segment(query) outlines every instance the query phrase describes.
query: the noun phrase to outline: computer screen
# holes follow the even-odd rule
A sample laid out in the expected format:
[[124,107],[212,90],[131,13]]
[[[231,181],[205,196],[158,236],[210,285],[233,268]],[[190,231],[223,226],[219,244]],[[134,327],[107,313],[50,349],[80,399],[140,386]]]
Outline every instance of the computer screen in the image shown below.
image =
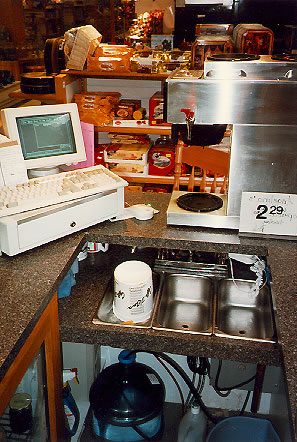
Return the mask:
[[37,115],[25,117],[17,117],[16,120],[24,157],[24,159],[42,158],[51,156],[68,154],[77,152],[71,119],[69,113],[63,113],[54,115],[49,114],[45,115]]
[[4,129],[6,134],[10,139],[18,141],[21,146],[26,168],[31,169],[53,167],[84,161],[86,158],[85,149],[79,117],[76,103],[69,104],[36,106],[5,109],[1,111],[1,115]]

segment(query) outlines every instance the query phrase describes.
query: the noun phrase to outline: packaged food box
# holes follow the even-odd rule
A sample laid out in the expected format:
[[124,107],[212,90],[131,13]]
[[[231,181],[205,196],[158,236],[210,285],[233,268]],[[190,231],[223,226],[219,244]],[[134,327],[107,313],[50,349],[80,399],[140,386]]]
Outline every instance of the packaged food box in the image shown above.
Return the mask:
[[233,53],[233,40],[231,36],[227,35],[204,35],[198,36],[192,46],[191,51],[191,69],[203,69],[204,63],[208,56],[215,54],[229,53]]
[[114,118],[112,122],[112,125],[116,127],[140,127],[149,126],[149,120],[130,120],[118,119]]
[[94,155],[95,165],[105,165],[104,156],[104,150],[106,146],[105,144],[96,144],[94,147]]
[[141,100],[137,99],[121,99],[118,104],[115,112],[116,118],[125,119],[129,120],[134,118],[133,117],[133,113],[138,109],[141,107]]
[[174,176],[175,158],[175,147],[167,145],[156,145],[152,146],[149,152],[149,175],[166,176]]
[[110,162],[106,163],[106,167],[113,172],[119,174],[123,174],[128,176],[130,175],[132,176],[136,174],[140,174],[144,176],[148,176],[148,165],[139,164],[131,163],[108,163]]
[[87,56],[87,70],[93,72],[131,72],[131,63],[129,58],[119,57],[107,56],[97,57]]
[[150,144],[151,142],[148,134],[140,134],[139,135],[135,134],[130,134],[110,133],[109,131],[108,136],[109,140],[110,139],[112,143],[133,144]]
[[136,55],[131,58],[131,71],[133,72],[146,73],[152,73],[153,56],[151,55],[147,57],[143,57],[137,56]]
[[234,29],[233,33],[234,45],[237,52],[257,55],[262,54],[272,54],[274,41],[274,34],[272,30],[260,24],[238,24]]
[[150,125],[169,125],[171,124],[165,122],[163,118],[164,102],[164,98],[162,92],[156,92],[149,100],[149,121]]
[[110,72],[129,72],[131,69],[131,58],[134,52],[134,50],[125,45],[117,45],[99,44],[95,49],[93,53],[88,55],[87,60],[87,68],[89,71]]
[[115,163],[132,163],[146,165],[148,162],[148,152],[151,144],[134,144],[130,145],[118,143],[111,143],[105,148],[104,153],[104,158],[105,162],[110,163],[110,162]]
[[81,121],[99,126],[104,126],[110,124],[114,118],[115,114],[115,110],[121,96],[121,94],[117,92],[93,92],[89,93],[79,94],[74,94],[74,101],[78,107],[79,114]]
[[234,26],[233,24],[209,24],[205,23],[207,24],[196,24],[195,29],[195,35],[208,35],[212,34],[221,35],[232,35],[233,30]]
[[122,57],[126,57],[130,58],[134,53],[134,49],[130,47],[127,45],[117,45],[107,44],[101,43],[101,44],[97,46],[93,55],[98,57],[103,56],[107,56],[116,57],[120,56]]

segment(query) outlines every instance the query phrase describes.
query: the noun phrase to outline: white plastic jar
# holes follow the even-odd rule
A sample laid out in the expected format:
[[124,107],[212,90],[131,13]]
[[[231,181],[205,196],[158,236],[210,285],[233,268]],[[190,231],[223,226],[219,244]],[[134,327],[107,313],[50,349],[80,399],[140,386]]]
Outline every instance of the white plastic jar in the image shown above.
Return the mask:
[[150,318],[153,307],[153,290],[152,271],[149,265],[141,261],[132,260],[130,261],[125,261],[118,265],[114,272],[114,289],[113,312],[120,320],[126,322],[130,321],[134,323],[144,322]]

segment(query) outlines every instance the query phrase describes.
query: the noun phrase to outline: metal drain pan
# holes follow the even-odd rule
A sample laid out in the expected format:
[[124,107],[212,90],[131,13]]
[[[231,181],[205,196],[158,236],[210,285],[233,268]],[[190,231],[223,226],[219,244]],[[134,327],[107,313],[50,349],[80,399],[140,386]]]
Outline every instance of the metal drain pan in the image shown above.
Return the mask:
[[182,332],[210,335],[212,331],[213,295],[213,285],[210,278],[191,275],[177,274],[164,274],[160,285],[159,304],[156,309],[152,324],[153,328]]
[[252,290],[255,285],[255,281],[225,279],[218,282],[217,295],[217,307],[214,334],[221,336],[229,336],[233,338],[248,339],[271,342],[275,340],[275,330],[272,312],[272,307],[270,291],[268,287],[264,286],[256,297]]

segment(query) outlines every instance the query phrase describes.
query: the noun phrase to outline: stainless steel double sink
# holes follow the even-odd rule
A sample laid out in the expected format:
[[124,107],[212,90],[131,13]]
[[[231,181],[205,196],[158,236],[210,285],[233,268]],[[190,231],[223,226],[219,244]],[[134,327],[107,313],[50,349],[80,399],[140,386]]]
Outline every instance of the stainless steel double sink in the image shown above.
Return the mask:
[[225,278],[216,278],[191,274],[175,273],[168,273],[164,272],[161,277],[158,293],[158,300],[155,307],[152,323],[152,327],[156,329],[170,330],[207,335],[213,334],[218,336],[263,341],[276,342],[276,335],[271,294],[268,285],[263,286],[256,296],[254,292],[255,281]]

